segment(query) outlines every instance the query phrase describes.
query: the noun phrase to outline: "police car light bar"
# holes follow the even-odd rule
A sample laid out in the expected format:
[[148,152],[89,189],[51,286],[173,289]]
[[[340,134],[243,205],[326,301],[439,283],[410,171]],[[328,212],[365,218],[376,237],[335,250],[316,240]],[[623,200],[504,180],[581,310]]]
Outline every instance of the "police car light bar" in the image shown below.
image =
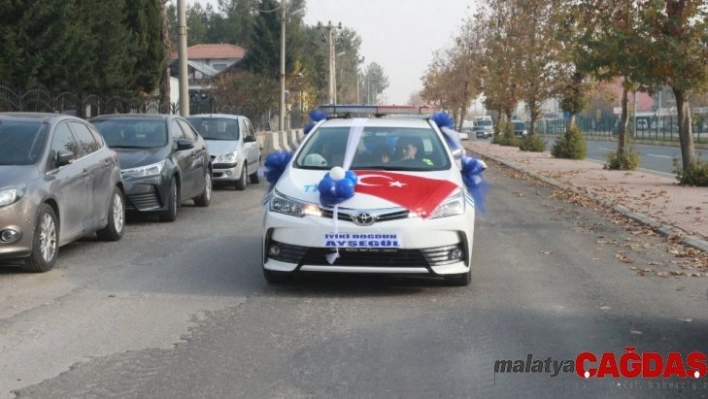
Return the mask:
[[393,106],[371,105],[322,105],[318,109],[331,115],[344,114],[362,114],[385,115],[432,115],[437,108],[429,106]]

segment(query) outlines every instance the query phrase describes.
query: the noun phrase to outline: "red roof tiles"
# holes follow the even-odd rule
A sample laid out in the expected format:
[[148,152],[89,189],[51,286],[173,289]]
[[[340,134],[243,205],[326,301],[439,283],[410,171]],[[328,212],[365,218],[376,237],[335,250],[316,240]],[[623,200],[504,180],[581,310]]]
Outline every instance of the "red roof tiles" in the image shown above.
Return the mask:
[[[246,55],[246,50],[238,46],[224,43],[220,43],[216,44],[198,44],[187,48],[188,59],[194,60],[195,59],[219,59],[242,58]],[[171,59],[177,59],[177,52],[173,52],[171,55]]]

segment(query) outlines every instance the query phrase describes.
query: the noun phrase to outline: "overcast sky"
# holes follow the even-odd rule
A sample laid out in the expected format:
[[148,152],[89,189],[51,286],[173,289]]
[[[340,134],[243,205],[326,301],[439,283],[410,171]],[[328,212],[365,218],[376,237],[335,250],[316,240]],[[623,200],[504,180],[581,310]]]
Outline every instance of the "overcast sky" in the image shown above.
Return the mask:
[[[361,54],[365,59],[365,63],[375,62],[381,65],[389,80],[389,88],[384,92],[385,100],[394,104],[406,103],[412,93],[420,91],[422,87],[421,79],[432,60],[434,51],[451,46],[454,35],[458,33],[463,19],[472,12],[476,0],[307,0],[307,14],[304,21],[311,26],[319,22],[325,24],[330,21],[334,24],[339,23],[356,31],[362,39]],[[211,3],[217,9],[217,0],[187,0],[188,5],[198,2],[204,4]]]

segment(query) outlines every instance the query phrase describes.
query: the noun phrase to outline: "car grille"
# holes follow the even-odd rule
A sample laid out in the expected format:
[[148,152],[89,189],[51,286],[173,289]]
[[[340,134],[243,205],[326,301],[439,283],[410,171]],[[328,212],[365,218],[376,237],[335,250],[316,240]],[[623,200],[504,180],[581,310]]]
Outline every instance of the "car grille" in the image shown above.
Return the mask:
[[[456,248],[462,248],[459,244],[438,247],[419,249],[366,248],[339,248],[340,257],[335,261],[334,266],[358,266],[381,267],[427,267],[444,265],[459,262],[459,259],[449,259],[449,252]],[[335,251],[331,248],[311,248],[272,241],[269,245],[277,245],[280,249],[278,256],[269,255],[272,259],[300,265],[304,264],[311,265],[330,265],[325,256]]]
[[[409,217],[410,212],[407,210],[399,210],[397,209],[393,211],[384,211],[380,210],[374,211],[370,211],[370,214],[375,217],[376,222],[390,221],[393,220],[405,219]],[[338,220],[352,221],[354,217],[362,211],[347,209],[340,209],[338,212]],[[329,218],[333,218],[333,210],[321,208],[322,217]]]
[[153,185],[150,192],[146,193],[128,195],[128,199],[126,209],[148,210],[158,208],[161,206],[160,200],[156,190]]

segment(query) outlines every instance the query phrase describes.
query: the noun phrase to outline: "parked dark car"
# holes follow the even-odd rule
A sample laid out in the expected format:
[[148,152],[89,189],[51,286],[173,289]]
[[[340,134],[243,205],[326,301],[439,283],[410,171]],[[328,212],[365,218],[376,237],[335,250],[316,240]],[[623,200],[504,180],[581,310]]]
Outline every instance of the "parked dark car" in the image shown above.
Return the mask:
[[22,260],[22,269],[32,272],[46,272],[54,266],[61,246],[96,232],[101,239],[115,241],[121,239],[124,231],[125,212],[123,186],[117,154],[109,149],[95,128],[83,120],[69,115],[37,113],[0,113],[0,260]]
[[193,199],[196,206],[206,207],[210,204],[212,192],[212,167],[210,157],[206,143],[187,120],[179,116],[173,115],[114,114],[96,117],[90,120],[104,137],[108,146],[117,152],[119,157],[127,200],[125,208],[142,212],[157,212],[160,220],[170,222],[176,220],[178,209],[182,202]]
[[261,155],[253,126],[247,117],[238,115],[218,114],[206,114],[202,115],[192,115],[186,118],[196,129],[206,142],[212,157],[214,183],[233,184],[237,190],[245,190],[247,185],[247,177],[253,185],[259,183],[258,171]]

